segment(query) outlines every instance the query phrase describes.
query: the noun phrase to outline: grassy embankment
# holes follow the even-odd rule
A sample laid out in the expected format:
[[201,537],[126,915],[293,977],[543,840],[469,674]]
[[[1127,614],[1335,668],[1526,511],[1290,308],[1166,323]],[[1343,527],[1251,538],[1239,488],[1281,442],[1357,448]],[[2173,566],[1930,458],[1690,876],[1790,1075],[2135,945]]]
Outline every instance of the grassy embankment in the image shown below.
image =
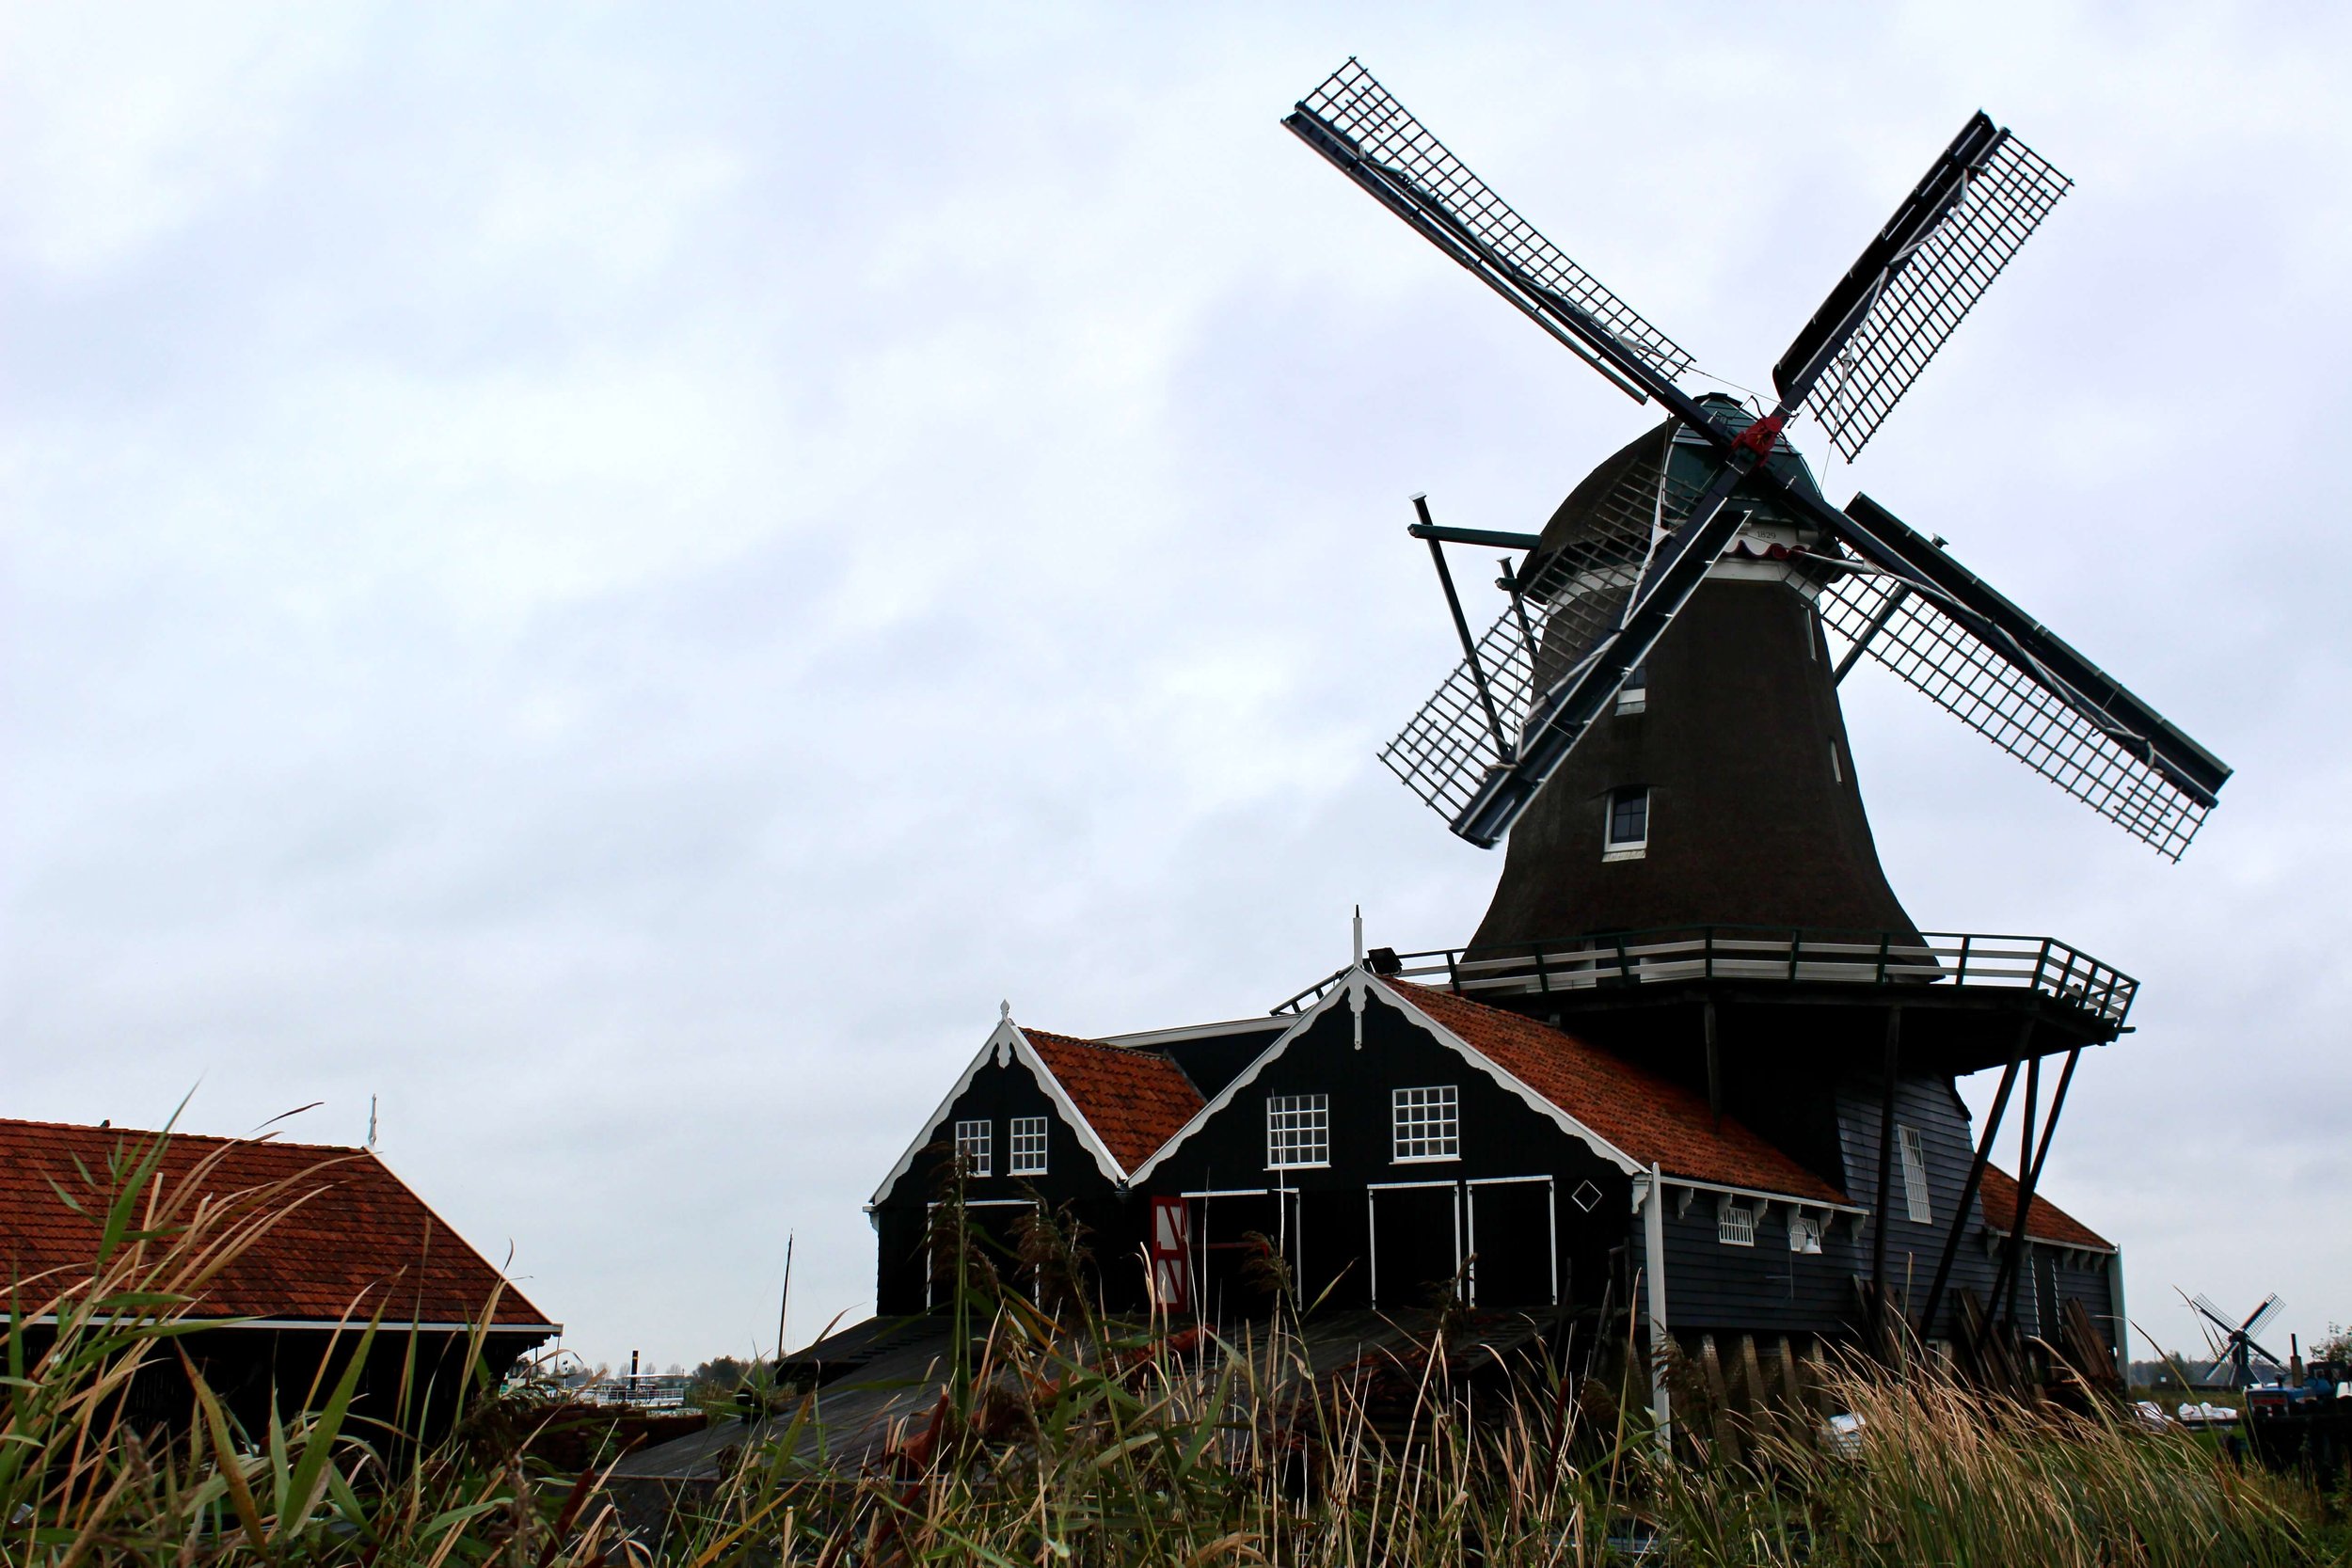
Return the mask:
[[[631,1540],[597,1473],[550,1474],[525,1451],[538,1406],[469,1370],[470,1414],[453,1435],[420,1453],[390,1422],[358,1421],[347,1380],[320,1385],[262,1431],[238,1431],[199,1377],[189,1423],[143,1432],[121,1414],[135,1369],[176,1355],[185,1303],[299,1193],[291,1185],[208,1204],[167,1185],[136,1152],[91,1183],[100,1236],[86,1272],[17,1285],[8,1334],[5,1420],[0,1422],[0,1560],[9,1563],[525,1564],[551,1568],[597,1563],[1025,1563],[1570,1564],[1632,1560],[1682,1564],[2285,1564],[2344,1560],[2343,1534],[2307,1487],[2223,1464],[2195,1441],[2107,1418],[1996,1404],[1930,1372],[1897,1381],[1857,1363],[1826,1368],[1811,1397],[1864,1418],[1857,1447],[1824,1446],[1810,1417],[1763,1417],[1738,1435],[1742,1457],[1662,1462],[1639,1420],[1595,1385],[1580,1402],[1557,1386],[1477,1412],[1442,1347],[1411,1369],[1411,1399],[1375,1422],[1360,1385],[1299,1377],[1296,1338],[1189,1353],[1086,1321],[1067,1334],[1022,1300],[963,1291],[975,1346],[936,1409],[882,1458],[830,1467],[790,1456],[791,1443],[745,1442],[723,1482],[687,1500],[662,1541]],[[786,1410],[779,1422],[793,1438],[805,1418]]]

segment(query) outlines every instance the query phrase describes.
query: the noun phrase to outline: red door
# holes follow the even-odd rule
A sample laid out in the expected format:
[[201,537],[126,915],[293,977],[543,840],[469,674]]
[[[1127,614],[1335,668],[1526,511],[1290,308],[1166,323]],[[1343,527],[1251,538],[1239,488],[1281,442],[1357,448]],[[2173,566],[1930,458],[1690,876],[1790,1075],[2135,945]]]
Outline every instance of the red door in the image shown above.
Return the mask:
[[1190,1311],[1190,1267],[1189,1225],[1186,1206],[1184,1198],[1155,1196],[1150,1199],[1151,1218],[1149,1255],[1152,1296],[1156,1308],[1172,1313]]

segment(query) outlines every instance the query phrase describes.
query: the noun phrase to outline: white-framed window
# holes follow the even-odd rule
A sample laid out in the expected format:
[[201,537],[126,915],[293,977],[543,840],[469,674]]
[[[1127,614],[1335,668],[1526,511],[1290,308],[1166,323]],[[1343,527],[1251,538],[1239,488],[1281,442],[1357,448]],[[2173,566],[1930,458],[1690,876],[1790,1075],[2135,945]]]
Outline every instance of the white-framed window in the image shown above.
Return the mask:
[[1754,1246],[1756,1219],[1752,1210],[1735,1201],[1725,1200],[1719,1209],[1718,1240],[1723,1245]]
[[1622,716],[1639,714],[1646,710],[1646,667],[1645,663],[1636,665],[1627,675],[1615,697],[1615,714]]
[[993,1175],[993,1123],[987,1119],[957,1120],[954,1132],[956,1155],[967,1177],[987,1177]]
[[1647,786],[1629,786],[1612,790],[1607,798],[1604,837],[1604,861],[1641,858],[1645,852],[1649,833],[1650,792]]
[[1820,1254],[1822,1250],[1822,1225],[1819,1217],[1799,1212],[1791,1213],[1788,1228],[1789,1247],[1792,1253],[1808,1254]]
[[1009,1124],[1009,1174],[1017,1177],[1047,1174],[1048,1118],[1043,1117],[1011,1117]]
[[1454,1085],[1419,1087],[1401,1087],[1392,1091],[1393,1159],[1398,1162],[1458,1159],[1458,1090]]
[[1270,1095],[1267,1101],[1267,1168],[1274,1169],[1327,1165],[1329,1157],[1327,1094]]
[[1923,1145],[1918,1132],[1911,1127],[1899,1125],[1897,1129],[1908,1219],[1914,1224],[1931,1225],[1932,1218]]

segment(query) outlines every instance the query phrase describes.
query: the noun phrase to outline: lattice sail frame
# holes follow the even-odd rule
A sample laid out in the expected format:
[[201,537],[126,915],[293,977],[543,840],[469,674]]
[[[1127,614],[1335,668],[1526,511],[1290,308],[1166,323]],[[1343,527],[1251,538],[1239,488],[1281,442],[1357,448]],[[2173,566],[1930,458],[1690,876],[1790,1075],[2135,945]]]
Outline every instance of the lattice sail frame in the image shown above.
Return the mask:
[[[1670,426],[1656,461],[1634,464],[1589,515],[1579,535],[1540,564],[1518,607],[1506,609],[1478,641],[1476,654],[1508,736],[1517,748],[1535,703],[1571,674],[1604,636],[1620,626],[1634,587],[1657,543],[1687,515],[1701,487],[1672,476]],[[1463,659],[1379,755],[1412,792],[1451,822],[1468,807],[1490,770],[1505,762],[1485,713],[1469,660]]]
[[1694,358],[1569,258],[1484,183],[1352,57],[1297,105],[1352,143],[1359,152],[1429,205],[1441,211],[1480,245],[1489,248],[1529,281],[1584,312],[1671,381],[1692,366]]
[[1848,462],[1856,456],[1978,301],[2073,182],[2005,130],[1982,166],[1967,176],[1966,193],[1885,283],[1844,348],[1822,374],[1807,405]]
[[1839,572],[1824,586],[1814,602],[1826,628],[1849,647],[1860,640],[1870,657],[1983,736],[2170,860],[2180,860],[2210,808],[2132,752],[2063,696],[1992,648],[1920,590],[1891,576]]

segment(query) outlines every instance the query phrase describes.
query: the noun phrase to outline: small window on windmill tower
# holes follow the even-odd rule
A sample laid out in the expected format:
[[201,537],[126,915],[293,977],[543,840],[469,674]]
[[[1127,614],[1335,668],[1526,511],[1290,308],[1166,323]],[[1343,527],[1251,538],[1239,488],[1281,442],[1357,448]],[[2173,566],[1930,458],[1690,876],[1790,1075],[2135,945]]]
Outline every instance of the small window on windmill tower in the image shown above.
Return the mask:
[[1603,860],[1622,860],[1641,858],[1645,852],[1649,832],[1649,789],[1645,786],[1629,786],[1613,790],[1608,797]]
[[1636,665],[1627,675],[1618,691],[1615,702],[1615,713],[1621,717],[1643,713],[1646,706],[1646,667],[1645,663]]

